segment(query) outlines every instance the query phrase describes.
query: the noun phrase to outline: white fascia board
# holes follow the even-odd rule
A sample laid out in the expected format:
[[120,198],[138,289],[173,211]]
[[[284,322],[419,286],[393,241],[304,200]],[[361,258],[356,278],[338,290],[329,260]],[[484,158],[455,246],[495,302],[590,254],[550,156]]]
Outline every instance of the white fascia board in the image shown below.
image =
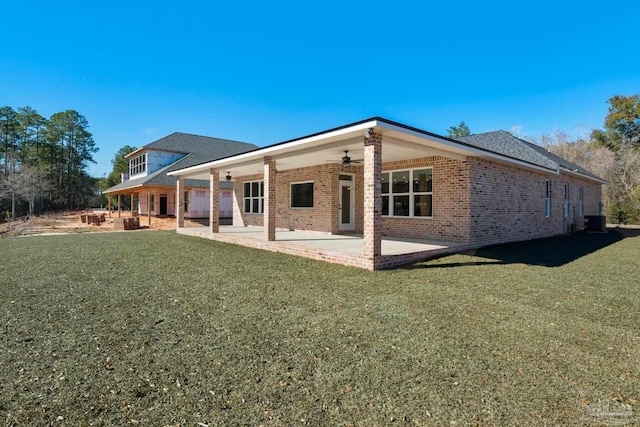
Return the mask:
[[129,153],[122,158],[127,159],[128,159],[135,156],[145,150],[145,146],[143,146]]
[[608,184],[608,181],[604,180],[605,179],[596,178],[586,175],[582,173],[577,170],[570,169],[563,166],[560,166],[561,171],[570,175],[571,175],[587,180],[599,183],[600,184]]
[[456,153],[470,157],[487,158],[502,163],[513,164],[521,167],[554,174],[559,174],[559,170],[553,170],[515,159],[499,154],[455,142],[432,135],[429,135],[399,126],[383,122],[379,127],[389,130],[425,140],[430,140],[443,145],[447,148]]
[[116,190],[109,191],[107,190],[103,191],[103,194],[107,194],[116,192],[120,192],[128,190],[133,189],[139,188],[144,186],[144,184],[137,184],[132,186]]
[[280,154],[284,154],[298,150],[306,146],[319,146],[331,141],[359,131],[363,132],[364,139],[364,130],[378,126],[378,120],[371,121],[325,133],[318,134],[291,141],[270,146],[249,152],[191,167],[170,172],[166,175],[173,176],[187,176],[192,174],[201,173],[211,169],[224,169],[228,166],[234,165],[240,163],[248,163],[260,160],[267,156],[276,156]]

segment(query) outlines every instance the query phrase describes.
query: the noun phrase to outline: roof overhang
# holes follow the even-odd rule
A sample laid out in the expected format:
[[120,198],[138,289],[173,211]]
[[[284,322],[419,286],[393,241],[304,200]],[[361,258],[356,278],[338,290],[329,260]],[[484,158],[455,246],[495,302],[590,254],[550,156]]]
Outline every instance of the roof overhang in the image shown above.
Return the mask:
[[605,180],[598,177],[588,175],[580,172],[580,170],[567,168],[563,166],[560,166],[560,168],[561,172],[578,177],[582,179],[584,179],[596,182],[602,184],[608,184],[608,181]]
[[185,151],[175,150],[163,148],[157,148],[153,147],[143,146],[129,153],[122,158],[129,159],[138,155],[144,152],[149,151],[164,152],[182,154],[187,154]]
[[365,132],[372,128],[383,137],[382,163],[433,156],[442,156],[464,161],[469,157],[481,158],[545,172],[559,174],[558,170],[549,169],[475,147],[461,142],[380,118],[373,118],[359,122],[300,138],[261,148],[248,152],[170,172],[168,175],[194,179],[208,179],[211,168],[217,170],[221,178],[229,173],[232,177],[258,174],[263,172],[264,158],[269,156],[276,161],[278,171],[294,169],[332,162],[339,163],[346,149],[352,159],[362,159],[364,154],[364,144]]
[[131,191],[129,190],[137,189],[145,186],[144,185],[143,183],[139,183],[141,184],[135,184],[130,186],[122,187],[117,189],[111,188],[103,191],[103,194],[110,194],[125,193],[129,194]]

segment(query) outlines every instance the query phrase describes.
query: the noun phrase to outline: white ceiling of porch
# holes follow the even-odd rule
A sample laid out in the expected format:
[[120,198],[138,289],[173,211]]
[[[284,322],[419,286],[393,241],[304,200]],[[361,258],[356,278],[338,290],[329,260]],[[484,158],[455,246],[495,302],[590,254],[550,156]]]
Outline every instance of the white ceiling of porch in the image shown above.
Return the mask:
[[186,178],[195,179],[209,179],[209,169],[214,168],[219,170],[221,180],[229,173],[233,178],[243,176],[263,173],[264,156],[271,156],[276,162],[276,167],[278,171],[311,166],[331,162],[340,163],[345,149],[349,151],[348,155],[354,160],[364,159],[364,131],[371,127],[375,127],[375,131],[382,134],[382,163],[438,155],[461,159],[473,154],[468,148],[446,141],[386,125],[380,126],[378,121],[359,125],[330,134],[324,134],[260,149],[247,153],[189,168],[178,173]]

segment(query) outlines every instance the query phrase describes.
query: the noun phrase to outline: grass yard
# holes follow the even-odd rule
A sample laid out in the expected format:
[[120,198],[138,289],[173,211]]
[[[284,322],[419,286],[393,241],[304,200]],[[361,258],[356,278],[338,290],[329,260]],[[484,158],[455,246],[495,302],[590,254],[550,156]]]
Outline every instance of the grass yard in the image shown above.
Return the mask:
[[636,231],[613,231],[605,235],[579,235],[485,249],[474,255],[450,256],[391,271],[370,272],[178,235],[171,231],[91,234],[0,239],[0,425],[252,425],[277,426],[474,425],[610,425],[640,421],[640,238]]

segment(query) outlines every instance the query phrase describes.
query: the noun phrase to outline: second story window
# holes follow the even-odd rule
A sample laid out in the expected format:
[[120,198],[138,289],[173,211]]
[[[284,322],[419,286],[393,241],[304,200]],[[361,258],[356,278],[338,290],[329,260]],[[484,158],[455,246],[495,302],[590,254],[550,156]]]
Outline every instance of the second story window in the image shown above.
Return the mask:
[[146,168],[147,158],[146,153],[140,155],[130,159],[129,163],[130,171],[129,175],[131,177],[135,175],[141,174],[146,172]]

